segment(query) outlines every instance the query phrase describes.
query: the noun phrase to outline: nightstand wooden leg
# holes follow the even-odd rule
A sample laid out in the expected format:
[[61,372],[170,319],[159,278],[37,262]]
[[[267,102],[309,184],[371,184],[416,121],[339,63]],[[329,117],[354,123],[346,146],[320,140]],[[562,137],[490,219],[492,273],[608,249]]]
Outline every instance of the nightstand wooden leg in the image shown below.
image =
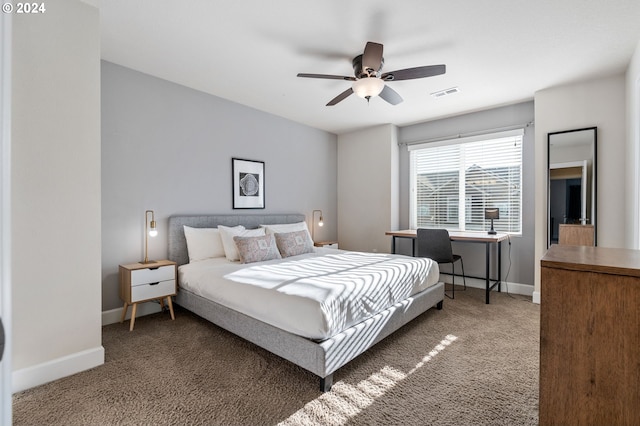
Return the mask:
[[172,320],[175,320],[174,312],[172,303],[171,296],[167,296],[167,303],[169,307],[170,313]]
[[161,311],[162,310],[163,312],[165,308],[164,299],[164,298],[160,298]]
[[124,305],[121,317],[120,323],[123,323],[125,319],[128,307],[128,303],[126,302],[124,302]]
[[135,320],[137,308],[137,303],[133,303],[132,308],[132,312],[130,322],[130,331],[133,331],[134,327]]

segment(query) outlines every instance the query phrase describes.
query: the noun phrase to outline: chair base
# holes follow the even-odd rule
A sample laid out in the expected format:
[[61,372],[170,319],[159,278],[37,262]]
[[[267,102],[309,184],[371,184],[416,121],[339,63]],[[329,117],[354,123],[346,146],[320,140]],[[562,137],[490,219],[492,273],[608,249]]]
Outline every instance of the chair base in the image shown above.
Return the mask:
[[[446,282],[445,285],[445,296],[451,299],[455,299],[455,261],[451,263],[452,265],[452,272],[451,295],[448,295],[446,291]],[[462,269],[463,285],[463,290],[466,290],[466,278],[464,270],[464,266],[463,261],[461,257],[458,257],[458,260],[460,260]]]
[[[451,290],[448,292],[452,294],[448,294],[446,290],[446,285],[451,283],[445,283],[445,293],[444,291],[445,296],[449,298],[450,299],[454,299],[455,297],[455,290],[456,292],[455,285],[453,284],[451,284]],[[462,291],[466,290],[466,285],[462,285],[464,286],[462,288],[458,288],[457,291]]]

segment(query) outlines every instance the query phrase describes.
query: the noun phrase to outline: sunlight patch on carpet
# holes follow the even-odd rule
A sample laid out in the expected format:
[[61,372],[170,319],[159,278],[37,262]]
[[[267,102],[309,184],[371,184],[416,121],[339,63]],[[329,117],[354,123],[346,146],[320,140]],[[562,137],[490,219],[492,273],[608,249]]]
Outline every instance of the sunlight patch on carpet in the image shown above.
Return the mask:
[[329,392],[323,394],[306,405],[281,423],[279,425],[332,425],[344,423],[350,418],[356,416],[401,381],[417,371],[458,339],[453,335],[448,335],[440,342],[412,368],[407,373],[390,366],[384,367],[356,385],[345,383],[341,381],[336,383]]

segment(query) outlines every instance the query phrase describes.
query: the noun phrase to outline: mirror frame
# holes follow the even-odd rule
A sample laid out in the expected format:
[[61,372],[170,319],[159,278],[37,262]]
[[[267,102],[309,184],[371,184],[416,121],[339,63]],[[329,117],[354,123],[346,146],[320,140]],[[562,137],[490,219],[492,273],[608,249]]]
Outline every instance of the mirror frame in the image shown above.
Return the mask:
[[551,226],[551,138],[555,135],[579,132],[584,132],[588,131],[593,132],[592,151],[592,188],[591,211],[591,223],[594,227],[594,245],[597,245],[597,158],[597,127],[590,127],[554,132],[547,133],[547,213],[546,217],[547,223],[547,247],[551,246],[552,231]]

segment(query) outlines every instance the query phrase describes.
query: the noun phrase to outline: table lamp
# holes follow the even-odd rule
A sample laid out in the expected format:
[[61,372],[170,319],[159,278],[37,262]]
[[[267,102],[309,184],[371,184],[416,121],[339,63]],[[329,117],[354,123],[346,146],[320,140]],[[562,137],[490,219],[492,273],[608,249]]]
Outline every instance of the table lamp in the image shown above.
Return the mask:
[[497,234],[497,233],[494,228],[494,219],[499,219],[499,208],[485,208],[484,213],[484,218],[486,219],[490,219],[491,221],[491,227],[489,231],[488,230],[488,234],[493,235]]
[[[154,237],[158,235],[156,223],[153,210],[147,210],[145,213],[145,255],[144,260],[139,263],[145,264],[154,263],[157,261],[148,259],[148,236]],[[151,222],[148,221],[149,215],[151,213]]]
[[312,239],[314,242],[315,243],[314,231],[315,229],[315,213],[318,212],[319,212],[320,215],[319,216],[318,226],[322,227],[324,223],[323,222],[323,215],[321,210],[313,210],[312,215]]

